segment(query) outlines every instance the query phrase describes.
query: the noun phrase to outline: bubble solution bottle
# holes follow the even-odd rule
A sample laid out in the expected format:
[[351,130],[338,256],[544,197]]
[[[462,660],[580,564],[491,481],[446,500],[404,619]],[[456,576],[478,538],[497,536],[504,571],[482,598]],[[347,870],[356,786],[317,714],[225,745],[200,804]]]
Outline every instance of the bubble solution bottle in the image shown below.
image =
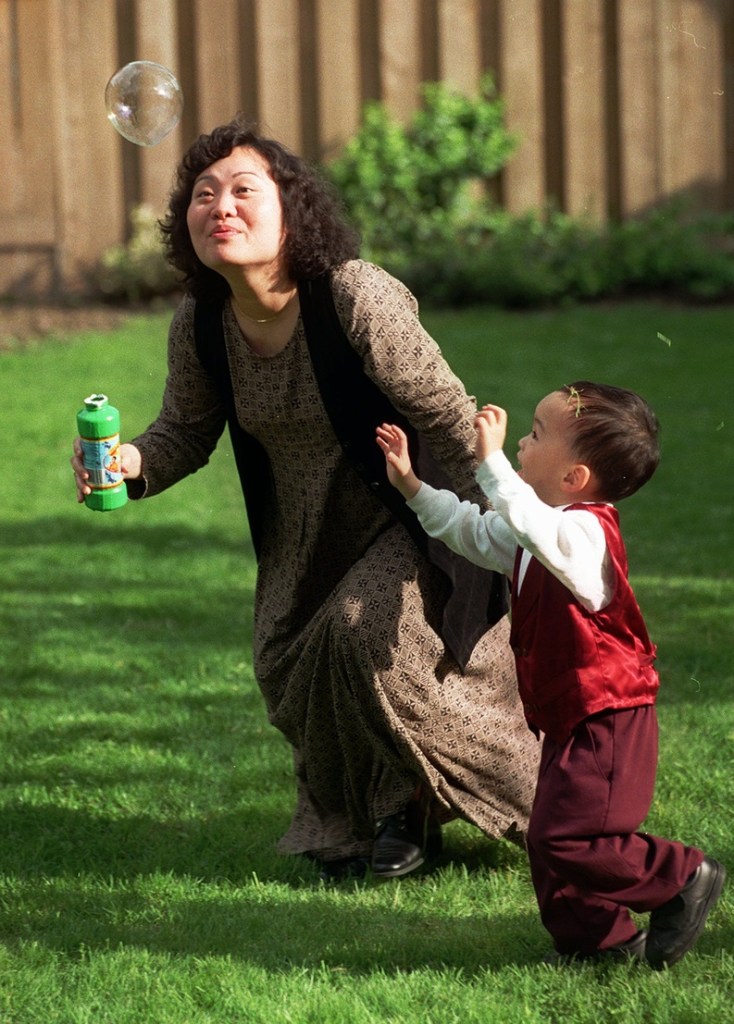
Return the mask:
[[88,484],[93,489],[84,499],[87,507],[93,510],[104,511],[115,509],[124,505],[128,499],[122,472],[120,450],[120,418],[118,410],[109,404],[107,396],[102,394],[93,394],[84,400],[84,408],[77,413],[77,427],[81,440],[84,466],[89,474]]

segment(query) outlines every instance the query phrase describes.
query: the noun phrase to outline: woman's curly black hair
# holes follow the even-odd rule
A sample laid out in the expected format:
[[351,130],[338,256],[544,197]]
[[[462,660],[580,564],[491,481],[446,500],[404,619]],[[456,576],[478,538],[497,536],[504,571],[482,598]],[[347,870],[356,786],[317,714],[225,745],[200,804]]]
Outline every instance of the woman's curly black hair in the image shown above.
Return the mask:
[[284,253],[287,272],[293,280],[312,280],[346,260],[356,258],[359,253],[359,236],[347,221],[336,190],[310,165],[279,142],[261,135],[253,122],[238,114],[232,121],[198,137],[185,153],[178,167],[166,214],[160,223],[167,258],[181,276],[185,290],[196,298],[215,299],[229,294],[229,286],[222,276],[204,265],[195,254],[187,225],[187,213],[195,180],[213,163],[228,156],[235,148],[243,146],[258,152],[266,161],[280,194],[285,232]]

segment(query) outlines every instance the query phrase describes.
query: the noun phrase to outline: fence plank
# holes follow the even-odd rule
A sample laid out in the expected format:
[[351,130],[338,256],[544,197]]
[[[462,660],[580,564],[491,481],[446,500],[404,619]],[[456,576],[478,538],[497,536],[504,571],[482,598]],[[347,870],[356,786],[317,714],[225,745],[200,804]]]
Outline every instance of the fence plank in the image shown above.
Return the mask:
[[501,200],[509,210],[516,212],[542,208],[545,200],[544,147],[542,51],[542,0],[510,0],[501,5],[499,13],[500,63],[498,71],[500,92],[506,106],[506,125],[519,136],[519,146],[502,173]]
[[[3,141],[0,154],[6,196],[10,199],[4,206],[0,230],[0,291],[20,292],[49,290],[55,285],[54,259],[55,225],[53,199],[57,184],[49,165],[53,165],[54,147],[48,145],[53,133],[52,115],[54,97],[36,85],[44,80],[48,62],[47,37],[37,38],[34,32],[34,21],[43,11],[41,0],[27,5],[21,10],[17,0],[0,0],[0,137]],[[39,132],[41,116],[45,119],[45,132]]]
[[54,129],[51,120],[52,98],[50,91],[39,87],[46,77],[50,40],[47,26],[38,23],[45,11],[44,0],[32,0],[24,5],[6,0],[2,5],[0,21],[0,56],[3,78],[3,96],[0,102],[0,129],[3,142],[3,164],[6,168],[8,189],[13,198],[12,206],[5,216],[3,237],[24,247],[54,244],[53,190],[48,179],[49,147],[49,132]]
[[[122,141],[107,123],[104,101],[106,83],[117,64],[117,40],[115,8],[111,0],[56,0],[47,7],[49,45],[58,78],[54,88],[59,119],[57,143],[60,147],[58,171],[61,184],[57,201],[57,244],[59,269],[64,280],[79,283],[89,265],[98,259],[104,250],[125,236],[125,215],[120,156]],[[94,38],[94,47],[83,44]]]
[[[137,50],[135,59],[155,61],[172,71],[180,82],[177,36],[178,25],[176,0],[138,0],[135,7]],[[137,201],[149,204],[158,212],[163,209],[171,184],[172,172],[182,148],[182,130],[179,124],[164,140],[154,147],[139,150],[140,172],[140,193]],[[191,98],[184,96],[184,103]]]
[[20,102],[19,93],[21,69],[17,23],[17,4],[9,0],[0,0],[0,137],[6,141],[3,156],[3,166],[8,177],[15,178],[18,168],[20,128]]
[[723,159],[724,167],[721,202],[724,210],[734,208],[734,4],[729,0],[722,0],[721,9],[722,62],[724,115],[723,132],[724,139],[723,143],[724,149]]
[[298,43],[299,21],[297,0],[260,0],[257,6],[258,48],[261,56],[259,66],[260,119],[264,127],[280,140],[297,151],[301,150],[303,143],[303,134],[301,125],[300,66],[300,53]]
[[476,0],[443,0],[438,7],[438,33],[440,60],[440,79],[460,91],[471,93],[475,92],[481,76],[480,26],[478,6]]
[[237,0],[194,0],[194,18],[195,58],[198,88],[197,105],[199,128],[203,131],[208,131],[217,125],[227,122],[237,113],[240,105],[241,89],[238,54],[239,24]]
[[658,47],[657,42],[657,0],[620,0],[617,28],[619,47],[619,61],[618,90],[620,118],[620,214],[622,218],[636,214],[655,202],[660,190],[659,145]]
[[394,116],[403,123],[407,122],[420,102],[421,64],[419,9],[420,0],[382,0],[380,25],[379,60],[381,68],[382,98]]
[[572,215],[588,215],[600,220],[606,217],[608,196],[606,175],[605,67],[603,0],[565,0],[562,10],[563,84],[563,121],[568,127],[564,134],[565,150],[565,209]]
[[335,155],[359,123],[362,106],[359,67],[360,52],[359,43],[359,0],[318,0],[316,5],[317,33],[319,104],[321,119],[321,158],[326,160]]
[[724,170],[723,123],[724,74],[720,25],[721,15],[715,3],[708,4],[695,0],[664,0],[660,5],[663,12],[660,52],[664,55],[660,80],[664,91],[661,100],[661,153],[662,187],[665,192],[673,194],[682,190],[692,191],[709,204],[716,205],[720,202]]

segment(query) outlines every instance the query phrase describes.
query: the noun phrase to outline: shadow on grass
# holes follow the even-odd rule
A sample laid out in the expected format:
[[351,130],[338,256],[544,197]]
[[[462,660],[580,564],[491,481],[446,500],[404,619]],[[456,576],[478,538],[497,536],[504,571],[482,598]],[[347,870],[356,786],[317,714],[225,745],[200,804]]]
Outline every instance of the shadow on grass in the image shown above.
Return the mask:
[[[305,858],[277,854],[274,840],[286,829],[288,808],[258,797],[262,790],[255,781],[247,803],[229,814],[203,813],[184,820],[164,821],[154,815],[121,815],[99,814],[48,804],[11,803],[0,809],[0,874],[18,879],[73,878],[81,874],[101,875],[105,878],[127,880],[154,874],[171,875],[210,882],[225,880],[235,885],[246,884],[255,875],[264,881],[300,887],[316,884],[318,867]],[[430,863],[433,871],[455,864],[464,872],[480,874],[486,870],[524,864],[525,854],[515,846],[501,840],[490,840],[473,827],[461,823],[445,827],[444,852]]]
[[[90,953],[141,949],[158,956],[231,959],[278,974],[300,969],[360,975],[378,972],[389,975],[427,969],[451,973],[467,980],[510,966],[537,966],[550,949],[550,940],[542,928],[528,885],[527,904],[511,910],[497,896],[497,885],[488,885],[486,869],[471,879],[474,909],[467,915],[465,894],[462,913],[451,913],[450,881],[417,876],[396,882],[353,884],[333,888],[303,879],[300,885],[265,880],[243,870],[240,878],[177,877],[175,859],[161,864],[159,873],[118,878],[101,864],[87,865],[76,850],[67,862],[70,878],[20,878],[0,887],[0,937],[7,948],[25,948],[29,942],[74,959],[88,957]],[[734,945],[734,923],[717,908],[695,951],[710,957]],[[641,969],[635,965],[579,965],[573,970],[605,973]],[[67,820],[59,819],[47,840],[74,834]],[[131,839],[124,829],[112,827],[108,846]],[[190,870],[198,863],[190,845],[181,860]],[[153,823],[133,825],[147,833]],[[375,888],[389,892],[389,903]],[[216,824],[208,839],[216,841]]]
[[127,879],[157,873],[211,881],[225,879],[235,884],[244,883],[256,871],[269,881],[289,881],[294,871],[292,860],[275,854],[274,840],[286,827],[284,814],[262,806],[251,807],[226,815],[204,813],[186,820],[164,821],[154,815],[99,815],[49,804],[27,804],[15,803],[0,809],[0,873],[17,878],[72,878],[85,873],[98,874],[110,879]]
[[32,943],[71,957],[87,957],[95,951],[142,949],[157,956],[231,959],[278,974],[299,970],[326,970],[345,975],[395,974],[427,969],[451,972],[467,979],[512,964],[536,964],[550,946],[531,907],[525,912],[493,911],[489,900],[486,913],[453,916],[448,910],[408,910],[364,903],[357,891],[335,898],[322,888],[310,893],[307,903],[296,896],[253,889],[236,893],[207,893],[188,897],[161,887],[157,890],[98,890],[94,893],[47,888],[23,894],[22,907],[6,915],[1,933],[7,947]]
[[[431,904],[445,882],[432,876],[456,858],[461,875],[469,875],[480,908],[488,870],[504,862],[524,863],[524,854],[508,844],[478,839],[466,849],[450,843],[431,871],[397,882],[344,883],[333,887],[318,882],[316,866],[301,857],[278,857],[262,838],[282,831],[282,815],[265,810],[170,824],[142,815],[121,820],[58,808],[18,805],[0,811],[0,906],[0,937],[9,948],[32,943],[74,957],[98,950],[133,948],[170,956],[232,957],[274,972],[321,968],[352,973],[393,973],[430,968],[471,976],[512,963],[535,963],[549,945],[531,905],[522,913],[492,911],[492,894],[487,890],[487,913],[452,915],[439,896],[437,910]],[[390,893],[390,907],[382,906],[376,888]],[[416,892],[420,900],[425,885],[425,910],[414,910]]]
[[[52,882],[15,887],[13,902],[1,895],[4,910],[0,933],[6,947],[41,946],[73,959],[87,957],[90,953],[141,949],[165,957],[221,958],[245,963],[279,975],[299,969],[361,975],[378,972],[389,976],[427,969],[451,973],[467,980],[510,966],[540,966],[542,957],[551,952],[551,943],[540,922],[532,895],[515,910],[500,905],[489,888],[482,890],[480,879],[472,912],[452,913],[449,897],[434,902],[435,887],[429,883],[424,894],[421,878],[390,883],[389,905],[366,884],[335,892],[318,884],[307,893],[255,881],[240,888],[189,883],[185,888],[170,878],[156,877],[127,885],[84,879],[77,885]],[[734,945],[734,926],[717,907],[694,952],[711,957]],[[643,970],[641,964],[579,964],[565,970],[600,973]]]
[[[0,549],[14,550],[22,546],[35,548],[41,553],[46,549],[56,548],[69,553],[71,549],[78,547],[80,552],[93,552],[98,549],[109,550],[114,544],[116,557],[122,557],[128,545],[153,555],[179,550],[216,551],[226,550],[243,557],[254,557],[251,542],[243,536],[241,540],[223,531],[209,528],[199,530],[179,521],[153,523],[149,520],[116,518],[114,514],[96,514],[94,528],[89,528],[73,514],[35,518],[22,521],[5,521],[0,524],[1,534]],[[244,507],[242,517],[245,523]]]
[[4,566],[2,621],[4,671],[0,678],[0,690],[15,695],[19,682],[24,684],[23,697],[32,696],[34,687],[45,696],[55,687],[78,698],[87,684],[95,686],[105,677],[111,682],[135,674],[136,655],[159,654],[163,664],[175,662],[177,648],[193,652],[198,644],[203,658],[210,651],[235,646],[249,659],[253,616],[255,559],[249,542],[209,529],[198,530],[178,523],[152,525],[105,521],[111,526],[84,530],[70,517],[61,517],[0,524],[0,553]]
[[[36,617],[39,624],[65,616],[81,634],[87,629],[103,635],[119,624],[130,610],[144,611],[154,619],[161,619],[157,607],[160,593],[180,595],[180,602],[172,602],[184,612],[189,604],[199,612],[203,597],[220,599],[221,616],[217,617],[212,607],[205,619],[232,619],[232,582],[237,588],[235,600],[246,603],[246,611],[251,611],[256,560],[249,542],[209,529],[198,530],[180,523],[149,525],[128,524],[85,532],[73,527],[68,519],[62,517],[23,523],[0,523],[0,554],[4,567],[4,598],[17,600],[3,614]],[[35,638],[24,636],[27,643]],[[189,617],[195,622],[199,615]]]

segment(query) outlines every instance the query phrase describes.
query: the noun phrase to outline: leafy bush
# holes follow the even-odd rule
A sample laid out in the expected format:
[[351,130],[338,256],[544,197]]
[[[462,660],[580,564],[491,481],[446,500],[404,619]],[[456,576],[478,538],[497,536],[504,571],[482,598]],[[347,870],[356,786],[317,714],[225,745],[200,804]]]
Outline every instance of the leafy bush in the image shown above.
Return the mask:
[[93,276],[93,284],[105,298],[114,301],[125,301],[137,302],[174,293],[178,287],[175,273],[168,263],[164,254],[157,219],[151,207],[143,204],[133,209],[131,216],[131,237],[129,241],[112,247],[105,252]]
[[515,145],[514,137],[503,126],[504,109],[490,78],[484,78],[478,98],[468,98],[439,83],[429,83],[423,86],[423,105],[405,127],[392,118],[383,104],[374,102],[365,107],[362,127],[326,171],[340,191],[351,217],[361,233],[366,257],[379,262],[400,249],[450,240],[461,226],[471,222],[485,203],[482,187],[504,165]]
[[631,220],[613,228],[617,257],[626,270],[626,285],[631,288],[650,290],[675,290],[692,299],[711,300],[728,297],[734,294],[734,218],[731,214],[723,215],[705,214],[693,216],[682,200],[663,206],[644,218]]
[[580,301],[642,293],[669,294],[692,301],[718,300],[734,297],[734,221],[731,216],[688,215],[684,205],[679,202],[666,205],[642,217],[624,223],[596,224],[555,212],[516,216],[500,210],[486,212],[482,223],[460,231],[448,242],[438,240],[387,254],[383,265],[407,284],[422,300],[436,306],[461,306],[485,303],[522,308],[573,300]]

